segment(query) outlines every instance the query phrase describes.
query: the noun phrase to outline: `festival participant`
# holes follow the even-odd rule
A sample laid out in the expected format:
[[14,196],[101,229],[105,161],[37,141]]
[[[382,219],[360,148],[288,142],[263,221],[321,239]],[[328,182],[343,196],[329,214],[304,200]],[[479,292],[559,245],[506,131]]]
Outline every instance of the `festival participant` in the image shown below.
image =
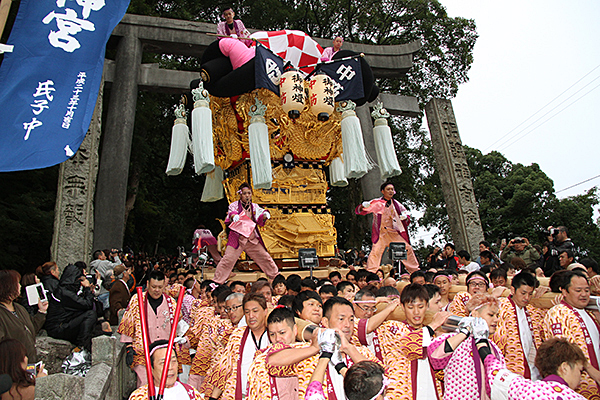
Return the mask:
[[410,284],[403,289],[400,300],[407,319],[401,324],[402,330],[396,333],[398,338],[395,351],[396,357],[392,359],[389,371],[396,371],[393,375],[398,382],[388,387],[387,398],[394,399],[411,400],[440,399],[442,392],[440,382],[435,378],[435,373],[428,360],[424,355],[424,349],[428,347],[435,335],[435,330],[441,326],[450,314],[446,312],[441,312],[436,314],[433,321],[427,326],[424,325],[425,313],[428,309],[429,295],[425,287],[417,284]]
[[580,385],[577,389],[578,393],[589,399],[600,400],[600,393],[598,385],[590,376],[590,371],[594,376],[598,369],[599,351],[600,345],[598,315],[586,309],[590,299],[590,291],[587,277],[579,271],[567,271],[561,281],[560,287],[564,300],[547,311],[543,321],[542,339],[548,339],[554,336],[563,337],[576,344],[581,348],[590,365],[583,376]]
[[[163,294],[166,284],[165,276],[163,272],[154,269],[149,275],[147,290],[143,296],[143,300],[147,315],[149,340],[153,341],[169,339],[172,324],[176,307],[176,301],[172,298]],[[120,341],[127,344],[127,357],[131,363],[131,367],[137,375],[137,388],[148,384],[146,371],[143,347],[142,329],[140,319],[140,307],[137,295],[132,298],[116,331],[121,335]],[[188,345],[187,340],[180,338],[177,342]]]
[[[393,198],[396,192],[392,183],[388,181],[382,184],[380,188],[383,197],[369,201],[364,202],[356,208],[355,213],[361,215],[365,215],[371,213],[376,213],[373,219],[372,232],[372,237],[373,245],[368,258],[367,269],[371,272],[376,272],[379,268],[381,257],[386,247],[393,242],[401,242],[406,244],[407,258],[401,262],[410,273],[418,270],[419,264],[410,243],[407,229],[410,222],[410,217],[406,208]],[[384,204],[383,208],[380,204]]]
[[222,259],[221,255],[218,250],[218,245],[217,240],[209,229],[208,229],[203,225],[199,225],[197,229],[194,231],[193,238],[193,247],[192,254],[199,254],[202,248],[206,247],[213,259],[216,264]]
[[234,329],[240,326],[246,326],[243,316],[242,302],[244,295],[240,293],[233,293],[230,291],[225,291],[218,294],[217,299],[217,303],[222,311],[219,316],[208,314],[193,325],[186,334],[192,348],[196,348],[196,352],[190,370],[188,383],[198,389],[200,389],[212,365],[216,365],[227,344],[230,336]]
[[[460,321],[458,332],[445,334],[433,340],[427,349],[431,366],[437,370],[444,369],[444,400],[473,400],[488,399],[485,388],[485,381],[482,373],[483,365],[476,350],[476,345],[472,335],[474,329],[479,328],[477,320],[489,327],[489,334],[495,333],[498,320],[499,304],[497,297],[482,293],[473,295],[467,304],[467,308],[472,318],[466,317]],[[503,356],[497,346],[491,341],[491,346],[494,353],[504,368]]]
[[[178,361],[175,349],[173,349],[171,355],[170,361],[168,367],[168,371],[163,400],[201,400],[202,398],[200,394],[196,389],[189,385],[178,381]],[[149,348],[153,382],[157,395],[158,392],[162,374],[165,367],[166,355],[168,347],[168,340],[159,340],[152,343]],[[129,400],[144,400],[148,399],[148,383],[143,386],[139,387],[130,395]]]
[[451,281],[453,277],[447,273],[449,272],[445,270],[437,271],[434,276],[433,283],[441,289],[439,293],[441,297],[440,304],[442,308],[442,311],[447,311],[449,306],[451,302],[449,298],[449,292],[452,285]]
[[[230,36],[234,38],[249,38],[250,34],[240,19],[234,19],[235,13],[229,5],[223,8],[222,18],[226,21],[219,22],[217,26],[217,34],[223,36]],[[240,40],[244,43],[249,47],[253,42],[252,40]]]
[[[343,373],[347,368],[355,363],[365,360],[377,361],[374,355],[364,346],[355,346],[351,344],[354,330],[354,312],[351,303],[346,299],[339,297],[333,297],[324,303],[323,312],[323,318],[321,324],[324,328],[337,330],[341,343],[337,357],[333,357],[327,368],[325,379],[325,383],[328,388],[327,399],[344,399],[343,380]],[[275,365],[289,365],[294,359],[294,354],[296,349],[284,349],[269,356],[269,362]],[[304,370],[305,374],[309,374],[313,372],[317,366],[319,359],[316,355],[309,359],[307,366]],[[299,398],[303,398],[306,388],[301,382],[299,390]]]
[[273,294],[280,297],[287,294],[286,281],[286,279],[284,275],[278,274],[274,279],[272,283],[273,289]]
[[343,44],[344,39],[340,36],[336,36],[333,41],[333,45],[334,46],[325,48],[323,52],[320,60],[324,62],[332,60],[333,56],[340,50]]
[[501,398],[509,400],[584,400],[585,398],[575,391],[580,382],[582,371],[588,362],[581,350],[576,344],[570,342],[564,338],[552,338],[540,345],[536,358],[535,364],[544,380],[532,381],[508,370],[493,354],[484,333],[478,341],[477,346],[480,358],[484,360],[486,378],[487,394],[494,398]]
[[346,300],[352,301],[354,298],[356,290],[355,285],[348,281],[341,281],[337,286],[338,294],[339,296],[348,299]]
[[522,272],[513,277],[510,297],[500,299],[500,310],[498,326],[491,340],[499,345],[505,359],[507,370],[522,375],[527,379],[536,380],[540,379],[539,371],[535,367],[536,348],[541,344],[541,326],[544,315],[543,311],[529,304],[538,283],[536,278],[528,272]]
[[[277,306],[269,315],[267,322],[267,327],[270,340],[272,344],[264,350],[260,350],[255,357],[249,372],[248,387],[248,397],[252,399],[271,400],[279,399],[286,400],[297,400],[300,385],[307,386],[308,374],[304,372],[309,363],[309,358],[319,353],[320,349],[317,340],[317,335],[313,335],[312,343],[295,342],[298,331],[293,312],[289,308],[282,306]],[[271,355],[285,349],[294,349],[293,354],[286,361],[286,365],[276,365],[271,362]]]
[[[242,252],[246,252],[256,263],[271,280],[278,274],[278,268],[271,257],[268,253],[256,225],[263,226],[270,217],[270,213],[254,203],[252,203],[252,190],[249,184],[243,182],[239,188],[238,193],[241,199],[230,204],[225,222],[230,226],[230,231],[226,250],[225,254],[217,266],[214,278],[215,282],[222,284],[227,280],[235,264]],[[232,223],[242,222],[247,225],[255,225],[249,234],[239,232],[232,228]],[[244,229],[237,228],[242,231]]]
[[210,397],[216,399],[232,400],[241,398],[247,393],[248,373],[256,352],[267,347],[269,343],[268,335],[266,331],[267,304],[264,297],[256,293],[249,293],[244,296],[243,307],[248,327],[236,328],[231,335],[228,342],[223,355],[219,362],[211,371],[203,384],[203,391],[212,385],[213,387]]
[[489,286],[489,281],[486,275],[479,271],[474,271],[467,275],[465,282],[467,286],[467,292],[462,291],[457,293],[448,307],[448,311],[457,316],[464,317],[469,314],[466,305],[473,295],[483,293],[487,293]]
[[319,295],[313,291],[303,291],[294,298],[293,310],[297,317],[304,320],[312,322],[317,325],[320,324],[323,316],[323,302]]
[[278,298],[274,298],[272,294],[272,290],[271,286],[268,281],[264,280],[260,280],[253,283],[250,289],[249,293],[256,293],[260,294],[264,296],[267,303],[268,309],[272,309],[277,303]]
[[376,306],[377,302],[375,295],[367,286],[357,292],[355,296],[353,301],[354,311],[356,318],[366,320],[370,318],[374,315],[377,310]]

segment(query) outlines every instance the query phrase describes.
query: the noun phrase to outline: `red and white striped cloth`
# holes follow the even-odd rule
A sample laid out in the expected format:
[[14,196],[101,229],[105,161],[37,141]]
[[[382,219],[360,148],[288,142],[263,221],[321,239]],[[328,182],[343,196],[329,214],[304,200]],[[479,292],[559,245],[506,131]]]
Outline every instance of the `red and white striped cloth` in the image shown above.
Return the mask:
[[[285,61],[289,61],[296,67],[314,64],[318,62],[323,52],[323,48],[307,34],[301,31],[295,30],[282,30],[280,31],[265,31],[255,32],[251,37],[259,40],[262,44],[271,49],[272,52],[282,57]],[[313,71],[314,67],[302,68],[302,72],[309,73]]]

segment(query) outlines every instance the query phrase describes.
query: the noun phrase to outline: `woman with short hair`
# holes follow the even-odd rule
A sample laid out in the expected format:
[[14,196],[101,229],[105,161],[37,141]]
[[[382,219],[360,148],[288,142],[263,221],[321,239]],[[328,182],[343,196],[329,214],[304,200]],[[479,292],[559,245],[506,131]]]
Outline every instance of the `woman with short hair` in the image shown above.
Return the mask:
[[35,374],[27,371],[27,367],[29,360],[27,356],[25,347],[16,339],[5,339],[0,342],[0,374],[8,374],[12,380],[13,384],[9,391],[1,395],[1,400],[33,400],[35,397],[35,382],[36,378],[48,375],[44,370],[43,365],[39,367]]
[[18,340],[26,349],[26,354],[30,361],[36,363],[37,359],[35,344],[35,336],[45,323],[48,306],[48,302],[38,302],[38,311],[32,318],[22,305],[15,301],[20,295],[20,275],[17,271],[11,270],[0,270],[0,340],[9,338]]

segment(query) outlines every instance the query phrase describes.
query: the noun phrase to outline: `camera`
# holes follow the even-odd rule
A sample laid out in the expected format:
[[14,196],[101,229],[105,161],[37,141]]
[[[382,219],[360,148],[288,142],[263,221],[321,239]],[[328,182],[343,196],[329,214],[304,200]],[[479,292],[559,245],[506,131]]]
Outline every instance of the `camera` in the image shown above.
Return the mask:
[[518,237],[512,240],[513,244],[516,244],[525,243],[525,242],[522,238]]
[[96,276],[93,274],[86,274],[85,277],[89,282],[92,285],[96,285]]
[[560,230],[557,228],[552,228],[554,229],[546,230],[542,231],[543,235],[547,237],[547,236],[551,236],[554,238],[559,234]]

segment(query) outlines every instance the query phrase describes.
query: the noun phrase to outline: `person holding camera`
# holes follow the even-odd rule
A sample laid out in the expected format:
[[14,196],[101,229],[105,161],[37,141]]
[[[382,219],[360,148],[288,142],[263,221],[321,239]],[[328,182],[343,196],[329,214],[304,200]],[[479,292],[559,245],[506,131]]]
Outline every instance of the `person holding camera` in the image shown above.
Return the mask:
[[555,272],[561,269],[560,264],[560,254],[566,251],[569,251],[575,254],[574,244],[568,236],[568,229],[564,226],[560,226],[556,228],[550,226],[546,233],[548,236],[549,243],[543,266],[544,274],[549,277]]
[[[110,288],[107,284],[111,283],[114,269],[119,265],[123,265],[119,257],[119,250],[115,249],[111,249],[108,255],[103,250],[96,250],[93,254],[93,259],[90,265],[90,272],[93,276],[98,272],[102,281],[99,285],[99,290],[97,293],[98,300],[102,303],[104,310],[108,310],[110,306],[109,301],[109,292]],[[114,260],[114,262],[110,260]]]
[[85,275],[83,270],[75,265],[68,265],[63,272],[58,287],[49,299],[49,306],[45,326],[49,336],[58,339],[67,340],[79,347],[91,351],[91,342],[93,330],[97,319],[95,308],[95,299],[91,284]]
[[513,257],[518,257],[524,260],[528,267],[536,265],[536,262],[540,259],[540,255],[538,251],[530,244],[527,238],[520,237],[516,237],[509,242],[506,248],[501,255],[501,259],[503,262],[510,263]]

